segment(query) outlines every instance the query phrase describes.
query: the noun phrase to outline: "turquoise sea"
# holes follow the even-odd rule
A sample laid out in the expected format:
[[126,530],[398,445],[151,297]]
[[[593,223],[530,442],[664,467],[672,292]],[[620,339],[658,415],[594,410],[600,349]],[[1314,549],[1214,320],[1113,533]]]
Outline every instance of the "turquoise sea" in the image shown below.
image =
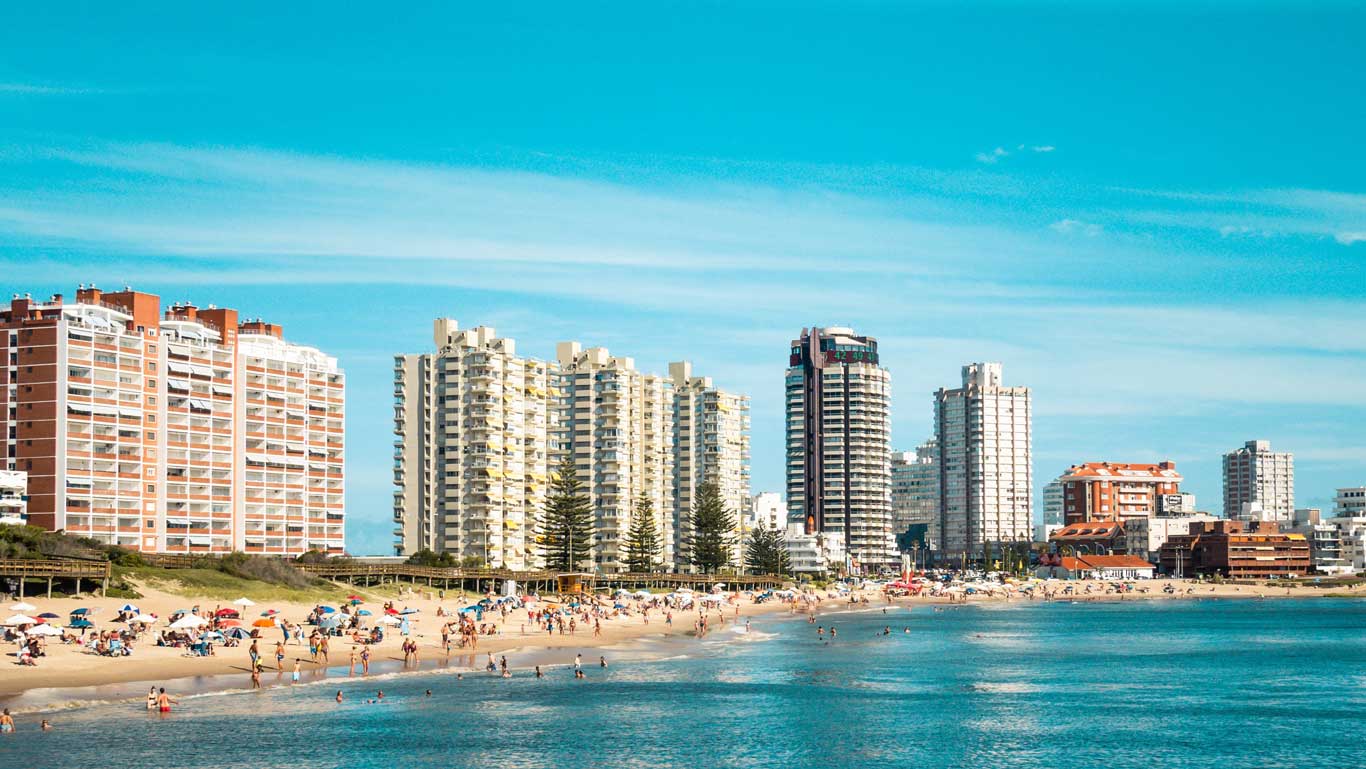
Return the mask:
[[[729,625],[706,640],[647,641],[608,650],[609,668],[597,667],[597,650],[584,649],[588,680],[578,681],[562,666],[538,681],[522,670],[509,681],[481,673],[458,679],[449,671],[346,681],[344,677],[265,691],[188,696],[170,717],[147,716],[140,704],[104,704],[50,714],[57,728],[41,734],[34,714],[22,717],[19,733],[0,737],[0,766],[15,767],[579,767],[1090,767],[1120,768],[1366,767],[1366,600],[1316,600],[1162,601],[1097,604],[1017,604],[825,614],[819,623],[838,626],[838,640],[827,646],[804,620],[782,615],[756,618],[748,636]],[[548,657],[512,654],[512,665],[570,661],[569,652]],[[385,704],[365,704],[376,688],[385,690]],[[339,687],[348,700],[339,707],[332,698]]]

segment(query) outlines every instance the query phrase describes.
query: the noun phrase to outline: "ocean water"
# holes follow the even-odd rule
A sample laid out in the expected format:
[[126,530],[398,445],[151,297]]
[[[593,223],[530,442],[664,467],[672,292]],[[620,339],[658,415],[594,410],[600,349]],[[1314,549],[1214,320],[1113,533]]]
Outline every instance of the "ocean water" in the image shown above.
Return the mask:
[[[567,667],[554,668],[539,682],[523,671],[510,680],[475,673],[457,681],[451,672],[326,681],[277,689],[190,697],[169,717],[148,716],[139,704],[106,704],[51,714],[57,728],[40,734],[34,715],[21,718],[19,734],[0,736],[0,767],[518,767],[1004,767],[1333,767],[1366,767],[1366,600],[1126,601],[1107,604],[1030,603],[825,614],[818,621],[838,627],[838,641],[824,645],[807,622],[784,615],[756,618],[748,636],[728,625],[707,639],[652,640],[608,650],[609,669],[597,668],[597,650],[583,649],[588,680],[575,681]],[[385,690],[385,704],[365,704],[376,688]],[[526,654],[509,657],[513,665],[538,659]],[[573,652],[555,652],[556,662],[571,662]],[[348,700],[340,706],[331,699],[339,687]]]

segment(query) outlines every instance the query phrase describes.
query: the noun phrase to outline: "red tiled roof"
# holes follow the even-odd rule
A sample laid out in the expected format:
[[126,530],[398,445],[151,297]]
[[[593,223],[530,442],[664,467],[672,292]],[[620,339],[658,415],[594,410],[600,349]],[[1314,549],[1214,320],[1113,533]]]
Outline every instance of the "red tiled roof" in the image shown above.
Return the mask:
[[1120,568],[1149,569],[1155,568],[1151,563],[1137,556],[1131,555],[1085,555],[1076,557],[1065,556],[1061,559],[1063,568],[1073,572],[1081,570],[1091,570],[1111,568]]
[[1102,537],[1107,538],[1118,536],[1123,530],[1123,523],[1119,521],[1086,521],[1070,524],[1056,531],[1051,535],[1050,539],[1086,539]]
[[1167,482],[1180,482],[1183,478],[1175,469],[1175,464],[1171,462],[1149,463],[1089,462],[1072,466],[1060,480],[1064,482],[1071,480],[1090,480],[1094,479]]

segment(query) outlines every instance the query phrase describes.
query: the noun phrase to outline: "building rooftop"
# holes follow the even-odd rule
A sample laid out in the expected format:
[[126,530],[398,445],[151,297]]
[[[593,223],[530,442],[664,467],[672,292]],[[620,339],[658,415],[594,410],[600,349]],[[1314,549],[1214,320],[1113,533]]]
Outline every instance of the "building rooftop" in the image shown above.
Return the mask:
[[1167,461],[1157,463],[1090,462],[1074,465],[1058,480],[1062,482],[1107,479],[1134,481],[1179,482],[1184,478],[1175,470],[1175,463]]

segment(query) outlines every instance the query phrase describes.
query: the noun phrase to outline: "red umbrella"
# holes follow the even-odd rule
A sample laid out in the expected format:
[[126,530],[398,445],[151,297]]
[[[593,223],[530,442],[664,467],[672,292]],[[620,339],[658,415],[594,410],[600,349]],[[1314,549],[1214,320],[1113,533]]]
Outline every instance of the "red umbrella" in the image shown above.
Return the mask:
[[385,613],[391,615],[397,615],[398,611],[391,607],[385,609]]
[[220,617],[224,617],[235,618],[239,616],[239,614],[236,610],[230,609],[221,609],[216,612],[215,616]]
[[361,596],[355,595],[350,595],[347,597],[349,601],[350,600],[360,601],[363,600]]

